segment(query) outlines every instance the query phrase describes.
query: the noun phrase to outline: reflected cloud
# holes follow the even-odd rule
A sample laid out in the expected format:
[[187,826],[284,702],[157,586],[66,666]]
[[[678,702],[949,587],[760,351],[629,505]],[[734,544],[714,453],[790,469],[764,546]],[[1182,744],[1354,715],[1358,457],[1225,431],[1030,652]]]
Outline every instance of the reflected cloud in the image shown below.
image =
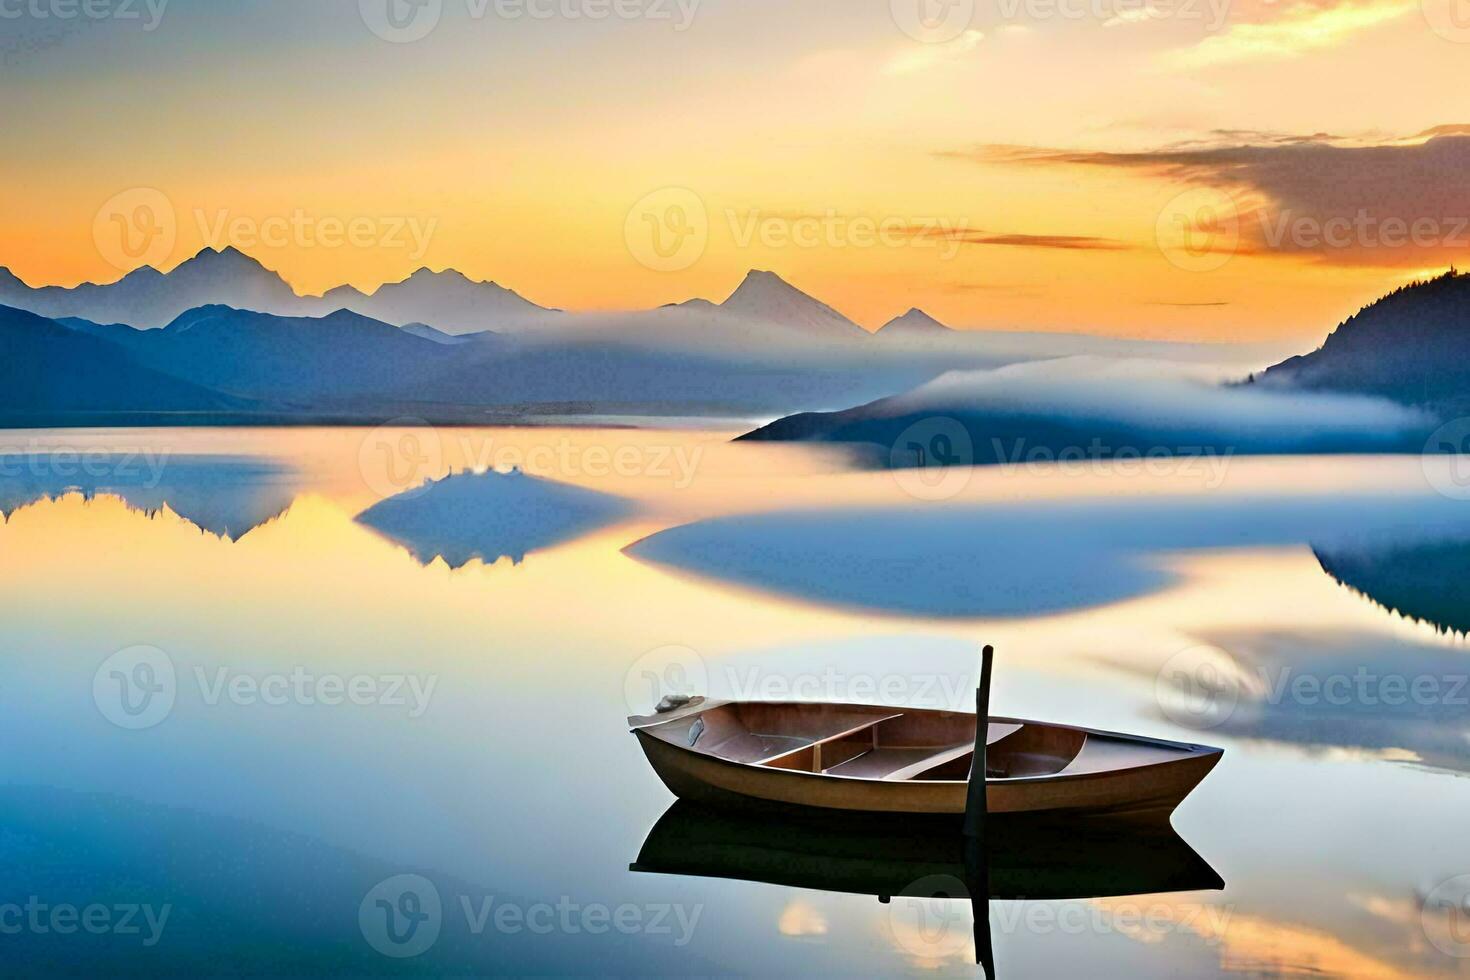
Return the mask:
[[118,497],[130,507],[151,515],[168,509],[202,530],[233,541],[285,512],[300,490],[300,475],[294,467],[272,460],[248,456],[57,452],[0,454],[0,516],[8,519],[15,511],[40,501],[78,492],[89,499],[101,495]]
[[1198,712],[1202,728],[1243,738],[1287,744],[1328,755],[1351,749],[1372,758],[1410,762],[1445,771],[1470,772],[1470,661],[1460,649],[1422,645],[1388,636],[1366,636],[1345,630],[1230,635],[1212,638],[1219,653],[1233,660],[1228,677],[1217,687],[1205,688],[1201,677],[1165,678],[1166,683],[1181,683],[1193,689],[1175,693],[1205,699]]
[[778,921],[778,931],[784,936],[801,938],[822,937],[828,933],[828,924],[821,911],[805,901],[794,898],[782,911]]
[[1307,926],[1236,913],[1219,929],[1217,920],[1202,916],[1192,924],[1194,932],[1211,945],[1218,946],[1220,966],[1224,971],[1252,976],[1303,976],[1370,977],[1386,980],[1401,980],[1433,974],[1422,967],[1400,967],[1378,952],[1364,950],[1328,932]]

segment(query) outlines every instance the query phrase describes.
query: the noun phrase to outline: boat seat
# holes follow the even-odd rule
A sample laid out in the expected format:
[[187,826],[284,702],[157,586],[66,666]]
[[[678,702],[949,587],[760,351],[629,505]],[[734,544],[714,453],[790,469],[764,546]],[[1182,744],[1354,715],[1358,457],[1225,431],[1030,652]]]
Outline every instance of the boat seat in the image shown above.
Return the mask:
[[829,772],[853,758],[872,754],[877,743],[876,731],[881,724],[903,717],[903,712],[874,716],[841,730],[817,739],[806,740],[790,750],[764,759],[760,764],[772,767],[814,772]]
[[796,736],[764,735],[747,732],[739,732],[713,744],[696,743],[695,747],[727,760],[745,763],[763,763],[809,746],[812,740]]
[[[974,743],[969,739],[946,746],[921,746],[915,747],[879,746],[861,756],[826,770],[829,774],[863,778],[874,778],[889,781],[902,781],[920,778],[933,771],[973,756]],[[1020,729],[1022,725],[1011,723],[991,723],[987,732],[987,746],[997,743]],[[1000,775],[999,771],[987,775]]]

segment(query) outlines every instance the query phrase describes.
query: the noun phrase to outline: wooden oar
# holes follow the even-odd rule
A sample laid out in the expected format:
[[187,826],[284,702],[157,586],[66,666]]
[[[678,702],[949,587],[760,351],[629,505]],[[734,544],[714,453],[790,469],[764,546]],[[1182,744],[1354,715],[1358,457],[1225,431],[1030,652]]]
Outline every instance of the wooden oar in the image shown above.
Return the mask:
[[988,645],[983,649],[980,678],[976,696],[976,724],[975,747],[968,783],[966,810],[964,819],[966,883],[971,899],[977,964],[981,965],[987,978],[995,978],[993,946],[988,912],[989,884],[984,835],[987,811],[986,748],[988,737],[990,689],[994,648]]
[[979,684],[976,694],[976,728],[974,752],[969,776],[964,826],[965,836],[982,840],[987,808],[986,768],[986,749],[988,738],[988,725],[991,678],[994,649],[988,645],[983,649]]

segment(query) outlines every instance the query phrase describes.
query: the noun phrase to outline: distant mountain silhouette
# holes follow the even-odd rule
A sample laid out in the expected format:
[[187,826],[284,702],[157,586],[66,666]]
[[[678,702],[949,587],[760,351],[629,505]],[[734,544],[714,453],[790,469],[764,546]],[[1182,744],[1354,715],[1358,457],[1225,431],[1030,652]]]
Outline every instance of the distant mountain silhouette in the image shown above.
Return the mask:
[[448,333],[466,333],[519,324],[552,313],[493,283],[477,283],[451,269],[437,274],[423,268],[403,282],[385,285],[368,295],[350,286],[337,287],[321,297],[300,296],[279,275],[234,247],[205,249],[166,273],[144,266],[109,284],[86,283],[73,288],[28,286],[9,271],[0,267],[0,302],[53,318],[80,318],[99,323],[120,322],[143,329],[160,328],[199,306],[220,305],[284,316],[323,316],[343,308],[396,325],[422,321]]
[[378,503],[358,516],[357,520],[407,547],[425,565],[440,557],[455,569],[477,559],[492,563],[505,556],[519,564],[528,553],[568,541],[615,522],[633,512],[633,504],[623,498],[514,471],[507,472],[459,473]]
[[322,318],[291,318],[213,305],[187,311],[162,330],[135,331],[120,342],[141,364],[214,389],[251,398],[310,406],[354,397],[362,398],[402,389],[408,381],[454,361],[455,349],[418,337],[388,324],[343,309]]
[[414,336],[444,345],[458,345],[468,343],[494,335],[488,332],[472,334],[459,335],[449,334],[423,323],[408,323],[402,325],[400,329]]
[[890,321],[877,331],[875,335],[885,340],[902,339],[924,339],[950,336],[956,332],[920,309],[912,308],[905,314]]
[[773,272],[752,270],[732,295],[719,306],[720,310],[753,320],[777,324],[794,329],[815,339],[831,340],[860,339],[868,336],[866,331],[835,310],[794,287]]
[[0,306],[0,414],[11,424],[51,424],[69,420],[83,423],[89,415],[121,412],[192,413],[238,410],[250,407],[249,400],[233,397],[137,362],[121,347],[92,333],[63,325],[26,311]]
[[321,299],[321,305],[333,309],[344,308],[393,324],[424,323],[450,335],[474,333],[490,329],[509,331],[533,326],[555,312],[536,305],[512,291],[493,282],[476,282],[454,269],[436,273],[424,267],[402,282],[384,285],[368,295],[350,286],[342,286],[327,292]]
[[670,348],[649,340],[642,342],[582,337],[568,342],[509,343],[501,350],[450,348],[463,356],[421,388],[443,402],[511,407],[556,404],[567,406],[567,411],[633,414],[702,414],[737,417],[757,417],[789,410],[791,406],[839,405],[869,399],[922,382],[942,369],[928,364],[851,358],[780,357],[782,350],[738,353],[725,346],[708,349]]
[[[571,314],[545,310],[492,283],[474,282],[458,273],[423,271],[367,294],[345,286],[318,298],[297,296],[279,276],[234,248],[204,251],[166,274],[144,267],[109,285],[32,289],[0,268],[0,293],[57,318],[25,342],[65,346],[89,356],[12,358],[10,368],[39,395],[9,409],[0,401],[0,424],[64,424],[69,411],[112,412],[111,425],[143,422],[216,423],[365,422],[410,417],[450,423],[511,421],[529,415],[619,414],[766,417],[862,404],[914,388],[949,370],[983,368],[1120,345],[1106,339],[949,330],[917,310],[889,324],[880,343],[849,319],[770,272],[751,271],[723,304],[698,299],[646,311]],[[1217,357],[1178,345],[1127,343],[1126,349],[1187,359]],[[75,379],[96,359],[112,365],[94,391],[80,393]],[[82,421],[105,424],[96,414]]]
[[939,369],[925,364],[858,357],[796,356],[799,350],[700,341],[684,347],[653,337],[612,336],[594,331],[543,336],[504,336],[488,332],[460,338],[420,325],[405,329],[342,309],[319,318],[288,317],[210,304],[187,311],[162,329],[145,330],[73,317],[55,321],[12,309],[8,369],[14,377],[8,404],[0,395],[0,422],[62,424],[59,412],[113,412],[112,424],[140,422],[129,413],[228,412],[228,421],[380,421],[404,415],[454,423],[550,412],[570,413],[758,415],[804,407],[860,401],[919,383]]
[[162,326],[192,308],[209,304],[225,304],[239,308],[288,313],[311,313],[312,302],[298,296],[284,280],[232,246],[223,250],[205,249],[166,274],[146,265],[109,284],[86,283],[73,288],[53,287],[30,288],[5,270],[0,277],[0,302],[50,317],[77,317],[100,323],[122,322],[142,329]]
[[1264,371],[1257,383],[1288,385],[1298,388],[1375,394],[1407,404],[1429,406],[1445,416],[1470,412],[1470,312],[1470,275],[1451,272],[1432,280],[1413,283],[1385,296],[1342,323],[1317,351],[1289,359]]

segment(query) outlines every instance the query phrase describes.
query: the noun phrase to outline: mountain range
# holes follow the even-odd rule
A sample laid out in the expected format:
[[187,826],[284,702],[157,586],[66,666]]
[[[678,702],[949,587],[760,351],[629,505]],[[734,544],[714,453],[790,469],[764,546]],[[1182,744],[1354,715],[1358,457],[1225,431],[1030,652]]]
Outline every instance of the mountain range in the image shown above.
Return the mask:
[[[492,331],[508,333],[575,327],[590,319],[543,307],[496,283],[476,281],[455,270],[419,270],[401,282],[385,284],[369,293],[344,284],[318,297],[298,295],[285,280],[233,246],[219,250],[207,248],[166,273],[144,266],[109,284],[84,283],[75,287],[31,287],[0,266],[0,303],[53,319],[74,318],[100,323],[119,323],[145,330],[166,327],[188,311],[203,306],[224,306],[287,317],[323,317],[343,309],[397,326],[428,326],[439,334],[455,336]],[[809,340],[838,341],[866,338],[867,332],[837,311],[794,288],[772,272],[752,271],[728,299],[719,305],[700,299],[677,305],[687,312],[718,312],[728,319],[782,327]]]
[[[656,312],[641,333],[609,327],[517,334],[450,335],[420,322],[401,327],[344,309],[318,317],[286,316],[211,304],[189,309],[161,328],[141,330],[122,323],[73,317],[51,320],[23,310],[0,306],[0,382],[0,425],[20,426],[79,424],[361,422],[407,417],[446,422],[503,421],[528,415],[605,413],[761,416],[807,407],[840,406],[919,383],[943,368],[920,358],[875,356],[862,345],[835,351],[829,341],[803,342],[792,328],[744,321],[721,311]],[[740,343],[763,330],[769,344]]]
[[18,425],[163,421],[218,422],[363,421],[407,416],[450,422],[500,420],[538,414],[633,413],[766,416],[807,408],[839,407],[919,384],[955,361],[978,366],[1015,360],[985,350],[896,353],[849,319],[770,272],[752,271],[722,304],[697,299],[654,310],[615,314],[569,314],[540,307],[493,283],[474,282],[457,272],[421,272],[368,294],[343,286],[317,298],[298,296],[281,277],[235,249],[205,250],[167,273],[141,268],[112,284],[32,288],[0,269],[0,346],[9,356],[0,376],[11,382],[0,406],[0,423]]
[[198,306],[219,305],[285,316],[321,316],[344,309],[397,325],[417,321],[431,324],[448,334],[473,333],[498,325],[507,328],[524,325],[553,313],[492,282],[476,282],[453,270],[436,273],[423,268],[402,282],[383,285],[370,294],[344,284],[319,297],[300,296],[283,278],[232,246],[219,250],[208,247],[165,274],[146,265],[109,284],[84,283],[75,287],[30,287],[8,270],[0,267],[0,303],[53,318],[73,317],[102,322],[120,322],[142,329],[160,328]]
[[[236,249],[207,249],[167,273],[141,268],[112,284],[32,288],[0,269],[0,381],[0,425],[239,422],[365,422],[405,416],[445,422],[506,421],[533,415],[646,414],[765,417],[810,413],[763,430],[751,438],[826,438],[828,422],[855,436],[846,424],[867,414],[889,419],[903,416],[904,392],[922,390],[922,411],[971,412],[973,398],[945,405],[957,386],[930,386],[951,371],[1001,391],[984,373],[1007,366],[1069,357],[1100,365],[1128,357],[1208,364],[1257,354],[1225,345],[1188,345],[1068,335],[953,330],[916,308],[871,333],[770,271],[752,270],[723,303],[700,299],[628,313],[566,313],[541,307],[496,284],[427,269],[368,294],[343,286],[317,298],[298,296],[281,277]],[[1317,353],[1285,361],[1261,375],[1258,390],[1363,392],[1421,406],[1457,394],[1470,378],[1452,354],[1465,329],[1470,277],[1449,277],[1403,290],[1345,323]],[[977,426],[992,425],[994,406],[986,393]],[[1351,420],[1366,412],[1355,403],[1338,405]],[[1395,433],[1409,426],[1397,417],[1388,425]],[[1070,421],[1058,431],[1079,432]]]
[[166,417],[187,413],[205,413],[249,410],[250,403],[155,369],[137,361],[126,350],[108,339],[20,310],[0,306],[0,416],[13,425],[44,424],[68,419],[72,414],[117,413],[151,413]]

